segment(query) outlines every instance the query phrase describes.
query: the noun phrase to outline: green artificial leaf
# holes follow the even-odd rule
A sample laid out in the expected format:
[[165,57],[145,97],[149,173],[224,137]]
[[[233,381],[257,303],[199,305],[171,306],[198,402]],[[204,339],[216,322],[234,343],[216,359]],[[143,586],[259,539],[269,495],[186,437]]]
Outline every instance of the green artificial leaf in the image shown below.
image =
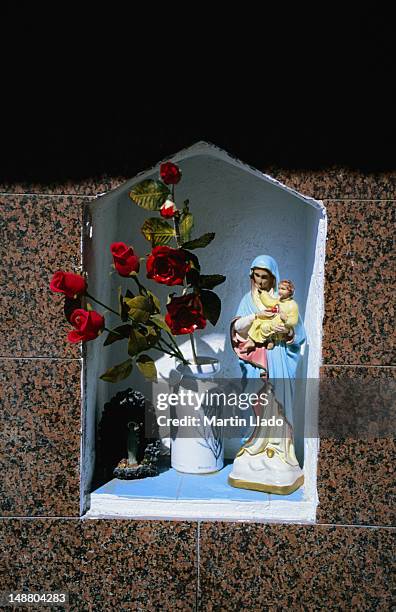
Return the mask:
[[226,280],[226,277],[222,275],[218,274],[213,274],[215,275],[201,275],[199,281],[199,286],[203,289],[212,289]]
[[149,319],[150,315],[154,309],[152,302],[147,297],[139,295],[133,298],[124,298],[124,302],[128,307],[128,314],[133,320],[137,322],[146,323]]
[[146,329],[145,337],[147,342],[149,346],[153,346],[156,344],[160,337],[160,333],[159,329],[154,326],[147,326]]
[[151,242],[152,247],[168,244],[175,235],[175,230],[165,221],[160,219],[154,218],[148,218],[144,223],[141,230],[144,236],[147,240]]
[[119,307],[119,311],[120,317],[123,322],[126,322],[128,319],[128,307],[124,301],[124,300],[121,287],[119,287],[118,290]]
[[153,309],[157,312],[160,312],[161,308],[160,300],[159,300],[157,296],[154,295],[151,291],[147,290],[147,294],[152,300],[154,307]]
[[216,325],[220,315],[221,309],[221,300],[214,292],[206,290],[200,290],[200,297],[203,307],[204,314],[205,318],[209,320],[213,324],[211,325]]
[[158,327],[168,332],[169,333],[171,333],[171,331],[165,320],[164,316],[159,314],[155,314],[150,317],[150,321],[152,322]]
[[152,358],[147,355],[143,354],[136,359],[136,364],[139,369],[146,379],[150,381],[157,382],[157,372],[155,364]]
[[182,214],[181,219],[179,223],[179,227],[180,239],[182,243],[189,241],[191,236],[191,231],[193,227],[194,223],[194,219],[192,214],[186,212]]
[[130,325],[123,325],[117,327],[113,330],[110,331],[104,343],[104,347],[111,344],[117,341],[122,340],[129,337],[130,333],[131,327]]
[[198,270],[194,268],[191,268],[186,274],[186,281],[188,285],[195,287],[199,287],[200,279],[200,275]]
[[148,348],[148,343],[145,336],[142,333],[135,329],[131,329],[128,345],[128,353],[130,356],[134,356]]
[[161,206],[170,195],[170,191],[166,185],[160,181],[148,179],[141,182],[133,187],[129,194],[130,199],[136,204],[144,209],[153,211],[156,210],[160,210]]
[[184,249],[190,249],[203,248],[207,246],[214,238],[215,237],[215,233],[211,232],[205,234],[198,238],[188,242],[182,245],[183,250]]
[[105,381],[115,383],[125,379],[129,376],[131,372],[133,367],[133,363],[132,359],[127,359],[126,361],[110,368],[103,374],[99,378]]

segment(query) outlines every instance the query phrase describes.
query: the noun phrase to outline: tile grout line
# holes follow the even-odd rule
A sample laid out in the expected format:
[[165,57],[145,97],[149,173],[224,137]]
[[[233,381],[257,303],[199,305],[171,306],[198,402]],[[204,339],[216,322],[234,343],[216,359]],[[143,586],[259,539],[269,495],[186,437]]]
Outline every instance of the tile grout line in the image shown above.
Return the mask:
[[323,364],[319,367],[324,368],[332,368],[336,367],[351,368],[380,368],[395,369],[396,365],[380,365],[360,364]]
[[[43,192],[0,192],[0,197],[4,196],[9,197],[15,196],[22,197],[40,197],[47,198],[51,197],[56,198],[75,197],[95,199],[101,196],[106,195],[116,189],[124,183],[131,179],[126,179],[123,183],[104,192],[95,193],[73,193],[63,192],[59,193]],[[386,197],[380,198],[376,197],[370,198],[361,198],[352,196],[348,197],[338,197],[327,194],[322,195],[316,194],[315,196],[311,195],[306,196],[326,202],[352,202],[350,201],[359,202],[396,202],[396,198],[392,197]],[[292,187],[288,187],[299,192],[301,188]],[[285,183],[285,187],[289,186]]]
[[13,357],[1,356],[0,354],[0,359],[5,360],[13,360],[11,361],[20,360],[41,360],[66,361],[81,361],[82,357],[71,358],[63,357]]
[[80,515],[72,516],[51,516],[45,515],[29,516],[17,515],[15,516],[0,516],[0,521],[13,520],[27,520],[31,521],[40,519],[53,520],[68,520],[73,521],[80,520],[84,517]]
[[96,194],[63,193],[54,194],[52,193],[40,192],[36,193],[10,192],[0,192],[0,197],[4,196],[9,197],[15,196],[22,197],[30,197],[53,198],[76,197],[87,199],[96,199],[100,195],[104,193]]
[[197,570],[196,599],[196,604],[195,606],[196,612],[199,612],[200,608],[200,523],[201,523],[198,519],[197,524],[197,543],[196,547],[197,565]]
[[[292,524],[297,526],[309,528],[316,527],[352,528],[359,529],[381,529],[389,531],[396,531],[396,526],[392,525],[386,525],[376,524],[372,525],[360,524],[326,523],[319,523],[321,522],[305,524],[284,522],[276,523],[269,522],[259,523],[253,523],[250,521],[243,521],[243,524],[256,524],[259,526],[267,525],[277,527],[281,525],[287,525]],[[86,520],[84,515],[68,516],[56,516],[42,515],[30,516],[16,515],[14,516],[0,516],[0,521],[15,520],[13,519],[31,521],[40,519],[55,520],[66,520],[71,521],[82,520]],[[197,524],[197,544],[196,548],[197,554],[197,599],[200,591],[200,528],[202,521],[198,519]],[[157,519],[149,519],[149,521],[154,523],[161,519],[155,518]],[[138,518],[137,521],[145,519]],[[212,521],[217,523],[222,521]]]
[[359,524],[353,524],[331,523],[318,523],[318,522],[313,525],[320,527],[337,527],[350,528],[373,529],[384,529],[390,531],[396,531],[396,526],[392,525],[381,525],[377,524],[373,525]]
[[364,199],[360,198],[341,198],[327,197],[324,197],[320,198],[316,198],[321,200],[324,202],[333,202],[331,203],[340,202],[396,202],[396,199],[392,197],[393,198],[368,198]]

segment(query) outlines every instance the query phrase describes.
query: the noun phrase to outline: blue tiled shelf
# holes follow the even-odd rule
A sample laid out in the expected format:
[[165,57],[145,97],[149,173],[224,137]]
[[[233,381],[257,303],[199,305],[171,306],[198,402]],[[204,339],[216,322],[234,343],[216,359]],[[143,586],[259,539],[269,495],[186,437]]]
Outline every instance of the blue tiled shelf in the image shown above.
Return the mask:
[[113,495],[127,499],[147,499],[187,501],[194,500],[208,500],[245,502],[267,502],[271,499],[281,499],[287,501],[302,501],[304,493],[302,488],[287,496],[271,495],[256,491],[235,488],[230,486],[227,482],[228,475],[233,467],[231,462],[217,473],[199,475],[193,474],[186,474],[178,472],[172,468],[162,468],[159,476],[137,480],[127,480],[113,479],[95,491],[95,495]]

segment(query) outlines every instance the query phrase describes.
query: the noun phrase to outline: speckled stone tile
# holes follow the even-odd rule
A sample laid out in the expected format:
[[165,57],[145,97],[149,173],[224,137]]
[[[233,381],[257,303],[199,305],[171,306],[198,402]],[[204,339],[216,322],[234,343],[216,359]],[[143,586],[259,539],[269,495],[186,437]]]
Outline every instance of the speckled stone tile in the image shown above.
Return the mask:
[[[316,170],[308,169],[290,169],[273,166],[266,166],[262,171],[303,194],[319,199],[396,199],[396,171],[369,172],[338,166],[334,166]],[[64,194],[95,195],[109,191],[119,186],[133,176],[112,176],[104,175],[80,180],[71,180],[61,183],[40,184],[15,182],[0,184],[0,193],[19,193]]]
[[81,272],[80,238],[82,221],[83,198],[63,197],[17,196],[1,196],[0,201],[2,208],[0,251],[1,249],[0,280],[2,287],[2,297],[0,311],[0,356],[13,357],[43,356],[52,357],[79,357],[79,346],[70,344],[66,339],[70,325],[65,319],[63,312],[63,296],[49,291],[49,283],[55,270],[63,270],[73,272]]
[[396,216],[395,202],[326,201],[328,216],[328,236],[326,250],[325,277],[325,311],[323,345],[323,359],[326,364],[343,365],[391,365],[395,365],[394,304],[394,294],[396,283],[396,261],[394,245],[394,231]]
[[317,523],[325,523],[396,526],[395,502],[395,478],[396,446],[394,438],[384,438],[369,440],[357,440],[353,438],[339,439],[321,439],[318,470],[318,487],[319,505],[317,513]]
[[218,523],[205,523],[200,526],[200,577],[201,609],[210,612],[214,611],[311,610],[390,610],[392,601],[393,551],[395,536],[394,530],[313,526]]
[[112,176],[103,175],[101,176],[77,180],[70,180],[63,182],[42,184],[26,182],[12,182],[0,184],[0,194],[34,194],[57,195],[68,195],[93,196],[104,193],[116,188],[132,177]]
[[[359,429],[355,435],[321,438],[318,466],[318,489],[319,505],[317,513],[317,522],[325,523],[396,526],[396,448],[393,419],[391,419],[379,437],[371,436],[370,429],[364,429],[364,435],[359,436]],[[384,393],[390,391],[390,396],[386,398],[387,405],[395,399],[394,387],[396,378],[396,368],[332,367],[326,366],[322,368],[321,375],[326,384],[325,392],[321,393],[320,420],[327,419],[332,411],[336,419],[341,420],[344,412],[359,415],[359,408],[355,409],[353,396],[346,398],[343,406],[341,398],[333,396],[329,380],[334,379],[342,384],[334,387],[333,393],[341,395],[349,379],[352,387],[356,385],[366,386],[370,393],[377,388],[375,381],[381,382],[381,396],[385,397]],[[370,399],[367,405],[374,413],[369,418],[375,425],[376,413],[381,420],[381,397],[377,402]]]
[[377,199],[388,200],[396,198],[396,171],[368,172],[338,166],[334,166],[317,170],[289,169],[271,166],[266,168],[262,171],[302,194],[321,200],[326,199],[351,199],[372,200]]
[[78,516],[80,499],[79,489],[80,423],[80,375],[81,363],[77,360],[17,359],[1,359],[0,381],[2,405],[0,416],[1,425],[0,430],[1,447],[0,516]]
[[52,519],[21,520],[3,519],[0,523],[0,545],[3,551],[2,590],[21,588],[24,592],[66,590],[70,593],[70,610],[79,612],[89,610],[111,611],[118,610],[150,611],[161,610],[172,612],[176,610],[191,611],[196,610],[197,568],[197,523],[151,521],[107,520],[60,520]]

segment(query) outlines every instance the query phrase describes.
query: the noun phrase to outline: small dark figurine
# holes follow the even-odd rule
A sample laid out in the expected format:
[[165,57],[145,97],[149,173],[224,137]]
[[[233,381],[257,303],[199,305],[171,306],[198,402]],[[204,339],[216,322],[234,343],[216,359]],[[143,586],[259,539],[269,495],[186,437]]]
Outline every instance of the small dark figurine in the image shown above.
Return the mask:
[[[139,465],[130,449],[128,436],[128,460],[126,459],[121,460],[117,467],[115,468],[113,473],[115,477],[122,479],[138,479],[148,477],[157,476],[159,472],[157,467],[161,444],[160,440],[157,441],[146,446],[143,459]],[[136,445],[138,444],[138,436],[135,434]]]
[[159,474],[158,465],[161,447],[154,408],[139,391],[129,388],[126,390],[118,393],[105,405],[99,427],[97,479],[101,482],[105,482],[113,476],[122,479],[136,479],[155,476]]

